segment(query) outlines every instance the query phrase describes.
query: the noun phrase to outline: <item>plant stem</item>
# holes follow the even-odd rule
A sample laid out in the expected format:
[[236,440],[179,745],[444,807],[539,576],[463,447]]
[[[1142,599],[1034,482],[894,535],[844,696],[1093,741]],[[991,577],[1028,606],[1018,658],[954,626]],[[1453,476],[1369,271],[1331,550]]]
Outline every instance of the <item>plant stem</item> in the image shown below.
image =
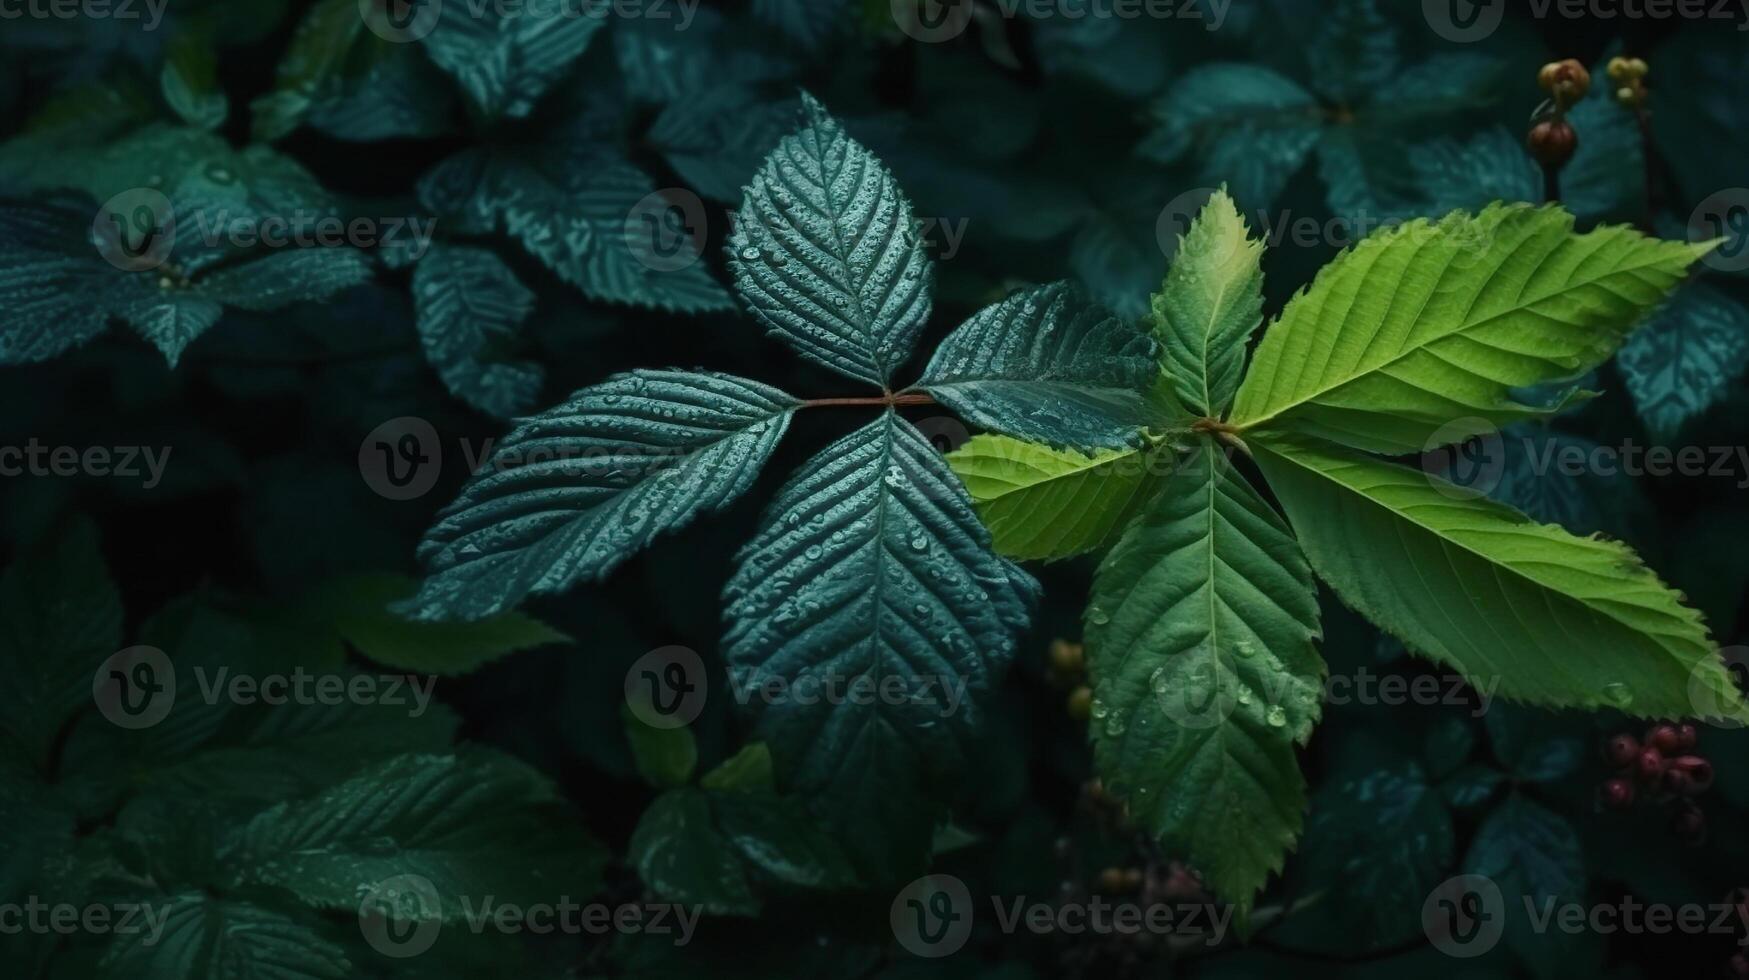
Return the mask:
[[1544,179],[1544,191],[1545,203],[1556,203],[1560,201],[1559,167],[1545,164],[1542,168]]
[[872,406],[883,407],[917,406],[938,404],[933,397],[925,393],[889,393],[882,396],[825,398],[805,400],[802,404],[802,408],[859,406],[866,407]]

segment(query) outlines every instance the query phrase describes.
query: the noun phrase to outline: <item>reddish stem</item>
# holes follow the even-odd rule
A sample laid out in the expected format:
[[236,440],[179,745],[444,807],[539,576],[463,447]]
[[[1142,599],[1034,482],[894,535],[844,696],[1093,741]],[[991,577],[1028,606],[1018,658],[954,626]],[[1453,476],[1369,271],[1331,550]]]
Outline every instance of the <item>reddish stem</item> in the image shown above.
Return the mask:
[[925,393],[905,393],[895,394],[889,393],[883,396],[826,398],[805,400],[802,404],[802,408],[861,406],[891,407],[932,405],[937,403],[933,397]]

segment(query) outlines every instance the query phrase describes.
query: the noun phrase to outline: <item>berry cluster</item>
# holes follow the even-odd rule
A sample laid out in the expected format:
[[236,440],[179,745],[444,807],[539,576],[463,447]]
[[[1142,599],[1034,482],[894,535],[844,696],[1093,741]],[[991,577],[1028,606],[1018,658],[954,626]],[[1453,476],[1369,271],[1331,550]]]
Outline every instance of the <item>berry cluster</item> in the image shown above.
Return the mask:
[[1572,58],[1544,65],[1538,75],[1538,84],[1549,97],[1533,115],[1531,130],[1527,138],[1527,147],[1534,159],[1548,169],[1558,170],[1570,160],[1577,149],[1578,136],[1566,117],[1567,111],[1586,95],[1590,85],[1590,75],[1583,65]]
[[1713,765],[1694,751],[1699,736],[1693,724],[1658,723],[1647,729],[1641,741],[1626,733],[1613,736],[1604,743],[1604,760],[1619,771],[1616,776],[1604,782],[1601,788],[1601,799],[1605,806],[1619,810],[1631,809],[1640,795],[1648,795],[1670,806],[1672,830],[1685,841],[1697,844],[1705,835],[1705,816],[1692,798],[1706,791],[1713,784]]

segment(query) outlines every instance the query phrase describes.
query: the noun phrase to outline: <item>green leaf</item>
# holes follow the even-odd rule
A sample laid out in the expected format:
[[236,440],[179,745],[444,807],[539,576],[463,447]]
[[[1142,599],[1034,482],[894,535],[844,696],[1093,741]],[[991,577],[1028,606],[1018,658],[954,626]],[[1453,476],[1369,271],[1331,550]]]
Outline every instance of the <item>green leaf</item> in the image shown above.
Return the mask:
[[704,197],[733,202],[767,156],[788,131],[796,115],[793,100],[774,104],[746,85],[713,85],[667,104],[652,122],[645,139],[660,151],[674,170]]
[[73,849],[77,812],[50,787],[37,782],[31,775],[0,762],[0,901],[10,902],[24,899],[28,888],[41,876],[44,868]]
[[1461,672],[1474,686],[1499,696],[1553,707],[1614,708],[1639,716],[1689,716],[1724,706],[1748,714],[1701,619],[1623,544],[1603,539],[1577,537],[1428,474],[1340,449],[1280,440],[1254,442],[1259,463],[1291,518],[1314,568],[1345,602],[1413,649]]
[[0,728],[34,765],[44,766],[59,734],[76,711],[92,705],[93,675],[102,662],[121,648],[123,614],[120,598],[106,567],[95,526],[81,518],[50,530],[18,551],[0,579],[0,669],[9,680],[0,687]]
[[754,316],[773,334],[797,350],[801,356],[853,378],[884,386],[909,354],[930,313],[934,270],[917,232],[912,209],[892,176],[867,148],[852,139],[817,100],[803,96],[804,128],[780,141],[747,188],[727,246],[738,291]]
[[1566,777],[1579,770],[1586,761],[1586,729],[1581,719],[1571,714],[1559,714],[1508,703],[1498,703],[1490,706],[1484,720],[1495,757],[1518,779],[1533,782],[1548,782]]
[[1530,961],[1537,976],[1568,976],[1567,968],[1586,962],[1587,944],[1582,936],[1536,929],[1531,914],[1516,914],[1532,908],[1539,917],[1550,902],[1571,903],[1582,901],[1585,894],[1585,861],[1577,831],[1566,818],[1514,792],[1491,811],[1479,827],[1464,861],[1467,872],[1488,877],[1499,887],[1507,909],[1503,938],[1508,948]]
[[772,754],[764,742],[754,742],[747,745],[701,778],[700,785],[707,790],[722,792],[775,792]]
[[195,34],[182,34],[172,39],[167,48],[166,59],[160,74],[160,89],[171,109],[188,124],[209,130],[222,126],[229,112],[228,99],[218,84],[216,56],[210,41]]
[[1294,81],[1267,68],[1251,64],[1212,62],[1186,72],[1152,110],[1159,126],[1138,150],[1150,159],[1171,163],[1195,148],[1201,157],[1200,173],[1207,184],[1227,183],[1242,208],[1269,208],[1318,141],[1322,123],[1321,112],[1313,96]]
[[734,793],[712,794],[711,803],[719,828],[741,855],[753,876],[786,886],[805,889],[841,889],[856,885],[857,877],[838,841],[794,798],[761,793]]
[[1106,548],[1163,484],[1173,465],[1170,449],[1099,450],[1089,454],[1026,442],[999,435],[978,435],[945,458],[964,483],[984,523],[990,530],[996,552],[1017,559],[1059,559]]
[[537,362],[507,359],[505,352],[535,306],[535,295],[517,279],[513,271],[494,253],[479,247],[434,245],[414,270],[412,286],[416,320],[428,360],[437,368],[448,389],[473,407],[497,417],[511,417],[525,412],[539,396],[545,373]]
[[1196,415],[1222,417],[1240,383],[1248,339],[1262,321],[1262,242],[1249,237],[1248,228],[1231,197],[1223,190],[1214,193],[1181,239],[1160,292],[1152,298],[1153,330],[1162,347],[1161,369],[1179,403]]
[[1233,470],[1218,449],[1205,441],[1179,469],[1103,560],[1093,582],[1085,632],[1094,697],[1091,727],[1097,770],[1112,791],[1127,800],[1138,823],[1184,852],[1218,896],[1245,905],[1282,864],[1300,829],[1306,794],[1293,747],[1308,738],[1319,711],[1324,664],[1312,644],[1319,635],[1318,607],[1310,570],[1283,521]]
[[484,895],[515,904],[557,901],[560,896],[592,894],[599,886],[607,851],[585,834],[545,778],[508,757],[479,753],[460,756],[403,756],[366,771],[311,798],[280,804],[257,815],[235,833],[231,863],[238,881],[283,887],[314,908],[355,911],[362,895],[388,879],[416,875],[430,881],[441,907],[421,910],[425,916],[458,922],[464,914],[463,898],[477,905]]
[[438,7],[440,16],[422,42],[434,62],[457,79],[473,100],[489,116],[515,118],[528,117],[538,102],[582,54],[607,19],[592,8],[565,9],[494,5],[480,9],[465,1]]
[[661,789],[683,786],[689,782],[698,762],[698,748],[691,730],[686,726],[659,728],[647,724],[627,705],[622,704],[620,713],[624,730],[639,774],[651,785]]
[[337,578],[321,588],[304,603],[311,614],[334,629],[348,643],[370,660],[396,669],[441,676],[461,676],[512,653],[549,644],[570,642],[570,637],[527,615],[511,611],[470,623],[434,623],[405,619],[388,608],[418,592],[418,581],[390,573],[357,573]]
[[1449,442],[1471,433],[1451,431],[1455,419],[1473,428],[1552,413],[1553,409],[1515,401],[1511,389],[1576,377],[1607,359],[1644,314],[1678,283],[1688,266],[1713,246],[1651,240],[1626,227],[1604,227],[1583,235],[1572,233],[1572,215],[1559,209],[1495,204],[1476,216],[1455,212],[1436,223],[1419,220],[1373,234],[1323,268],[1310,288],[1296,295],[1265,334],[1237,396],[1232,421],[1243,429],[1289,428],[1362,449],[1388,453],[1421,452],[1444,426]]
[[419,553],[429,575],[418,596],[401,607],[419,619],[478,619],[507,610],[529,595],[562,591],[579,581],[599,579],[657,535],[683,526],[699,514],[722,509],[748,488],[782,436],[798,401],[769,386],[724,374],[642,370],[620,375],[576,393],[570,402],[521,421],[428,532]]
[[[941,786],[970,763],[980,715],[977,702],[1013,654],[1016,632],[1026,624],[1036,587],[1021,571],[989,551],[989,538],[958,481],[931,445],[908,422],[891,412],[824,449],[779,491],[726,588],[728,630],[723,644],[732,682],[757,720],[759,735],[778,756],[780,777],[827,812],[858,856],[859,868],[886,863],[885,873],[894,872],[888,847],[920,861],[931,829],[923,786]],[[872,686],[873,696],[805,697],[808,691],[844,690],[852,683]],[[780,682],[795,696],[766,696],[761,689]],[[903,698],[880,694],[882,685],[901,687]]]
[[1021,438],[1081,447],[1114,447],[1134,444],[1150,415],[1146,392],[1155,375],[1154,345],[1147,335],[1096,308],[1069,283],[1057,283],[1017,293],[978,312],[944,339],[916,386],[976,424]]
[[1620,352],[1619,363],[1627,389],[1653,437],[1665,441],[1674,439],[1683,425],[1723,399],[1740,376],[1749,347],[1749,308],[1709,285],[1697,283],[1682,289],[1631,336]]
[[153,980],[176,978],[201,978],[205,980],[344,980],[357,974],[344,951],[324,936],[319,923],[246,902],[218,898],[199,892],[188,892],[147,901],[151,914],[162,917],[162,933],[144,927],[132,932],[120,931],[101,961],[105,975]]
[[641,817],[628,845],[627,858],[648,888],[662,900],[702,906],[705,912],[718,915],[756,916],[760,906],[749,882],[739,854],[715,825],[706,793],[685,787],[659,795]]

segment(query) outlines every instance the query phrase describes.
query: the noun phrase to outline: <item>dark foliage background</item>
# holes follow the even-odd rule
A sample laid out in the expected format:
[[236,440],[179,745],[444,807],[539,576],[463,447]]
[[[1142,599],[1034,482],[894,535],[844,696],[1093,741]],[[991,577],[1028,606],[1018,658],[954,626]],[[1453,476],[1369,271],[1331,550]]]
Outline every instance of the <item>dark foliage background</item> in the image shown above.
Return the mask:
[[[1419,3],[1234,2],[1217,31],[1196,20],[1004,16],[993,2],[945,44],[907,39],[884,1],[814,0],[706,3],[686,31],[653,19],[612,19],[517,118],[493,118],[417,51],[344,31],[312,38],[356,2],[171,3],[156,31],[114,18],[0,20],[0,193],[10,201],[66,200],[96,214],[95,188],[145,187],[177,163],[127,139],[145,125],[190,126],[166,99],[163,73],[185,42],[205,54],[229,107],[211,131],[233,149],[261,142],[304,167],[349,217],[436,216],[436,241],[489,247],[533,294],[532,314],[447,375],[422,345],[413,270],[388,248],[369,249],[363,280],[269,312],[232,304],[170,364],[155,345],[120,323],[53,356],[18,357],[25,315],[52,332],[100,301],[98,289],[65,279],[47,303],[28,291],[41,268],[16,239],[1,241],[0,446],[170,447],[163,481],[24,473],[0,478],[5,559],[0,727],[12,736],[0,799],[0,897],[86,904],[125,895],[200,896],[202,915],[266,908],[298,952],[248,944],[228,962],[210,932],[189,948],[125,949],[101,933],[0,935],[7,976],[886,976],[1727,975],[1745,924],[1706,934],[1514,933],[1485,958],[1454,960],[1428,946],[1420,904],[1445,877],[1486,866],[1507,889],[1583,902],[1724,903],[1749,880],[1749,743],[1740,731],[1702,729],[1698,749],[1717,769],[1699,834],[1671,830],[1672,806],[1649,800],[1621,813],[1598,806],[1601,741],[1640,723],[1493,704],[1331,704],[1303,760],[1314,794],[1307,832],[1285,875],[1260,898],[1252,941],[1177,951],[1117,937],[1000,934],[985,915],[966,949],[937,962],[910,957],[887,918],[896,889],[926,869],[898,852],[884,871],[819,888],[760,878],[683,948],[655,935],[529,937],[447,931],[435,953],[394,961],[364,943],[353,911],[292,881],[231,873],[249,859],[225,835],[267,809],[358,778],[398,746],[441,754],[450,742],[497,751],[477,786],[496,787],[517,757],[557,788],[551,851],[492,804],[480,811],[483,868],[584,867],[567,891],[614,901],[720,899],[742,860],[683,819],[645,832],[689,848],[664,885],[640,879],[651,841],[632,836],[661,791],[639,772],[620,711],[626,669],[645,652],[675,643],[696,650],[720,682],[721,591],[736,551],[784,475],[848,428],[834,412],[803,412],[755,489],[718,516],[661,539],[601,583],[530,603],[527,614],[567,635],[435,682],[450,719],[393,735],[324,717],[287,724],[330,740],[260,737],[276,721],[233,713],[156,741],[111,726],[76,697],[56,713],[54,692],[88,685],[94,664],[126,645],[198,648],[216,664],[383,671],[312,595],[356,586],[355,572],[415,576],[418,539],[467,476],[467,454],[507,425],[460,392],[491,362],[530,361],[545,373],[501,415],[524,414],[629,367],[701,366],[762,379],[806,398],[859,393],[788,354],[721,296],[696,313],[658,277],[629,290],[597,280],[583,245],[544,254],[502,230],[469,228],[423,180],[460,154],[503,144],[582,194],[605,153],[648,175],[597,231],[657,187],[697,191],[706,209],[702,270],[722,290],[728,217],[756,163],[794,121],[799,89],[812,92],[889,165],[918,208],[964,236],[939,240],[937,308],[921,349],[1013,285],[1075,277],[1115,311],[1139,318],[1165,267],[1161,211],[1187,190],[1229,182],[1247,218],[1315,222],[1315,242],[1271,241],[1264,268],[1270,315],[1340,249],[1346,227],[1542,192],[1533,164],[1484,149],[1523,136],[1544,61],[1639,56],[1652,65],[1650,159],[1600,69],[1592,79],[1612,136],[1578,127],[1608,158],[1576,161],[1564,193],[1584,224],[1626,220],[1682,238],[1696,205],[1729,188],[1749,204],[1749,39],[1744,18],[1565,17],[1517,4],[1487,40],[1463,45],[1439,37]],[[1091,563],[1043,567],[1045,597],[988,721],[988,747],[962,781],[930,865],[985,894],[1050,901],[1096,889],[1107,867],[1172,879],[1174,860],[1115,825],[1091,796],[1084,726],[1064,709],[1070,686],[1047,660],[1053,639],[1077,639]],[[1499,492],[1539,517],[1624,538],[1705,611],[1723,645],[1743,644],[1748,471],[1696,476],[1532,475],[1516,457]],[[1741,276],[1706,270],[1714,314],[1679,309],[1633,376],[1612,362],[1594,385],[1606,394],[1529,438],[1729,449],[1749,445],[1749,315]],[[1431,112],[1386,78],[1354,85],[1349,101],[1319,94],[1318,140],[1344,142],[1354,155],[1290,149],[1244,106],[1248,80],[1188,91],[1182,82],[1213,61],[1267,68],[1315,89],[1344,45],[1384,45],[1405,69],[1455,54],[1489,58],[1488,71],[1446,80],[1455,110]],[[434,486],[411,500],[385,498],[360,471],[360,447],[381,424],[408,416],[431,423],[442,455]],[[1336,674],[1446,675],[1388,643],[1326,595],[1324,654]],[[702,774],[742,749],[748,727],[719,696],[692,725]],[[309,74],[302,110],[265,132],[295,52],[333,54]],[[1184,153],[1159,149],[1171,127],[1207,117]],[[774,841],[803,841],[802,829],[772,820]],[[426,653],[443,642],[412,635],[401,646]],[[258,955],[286,972],[247,972]]]

